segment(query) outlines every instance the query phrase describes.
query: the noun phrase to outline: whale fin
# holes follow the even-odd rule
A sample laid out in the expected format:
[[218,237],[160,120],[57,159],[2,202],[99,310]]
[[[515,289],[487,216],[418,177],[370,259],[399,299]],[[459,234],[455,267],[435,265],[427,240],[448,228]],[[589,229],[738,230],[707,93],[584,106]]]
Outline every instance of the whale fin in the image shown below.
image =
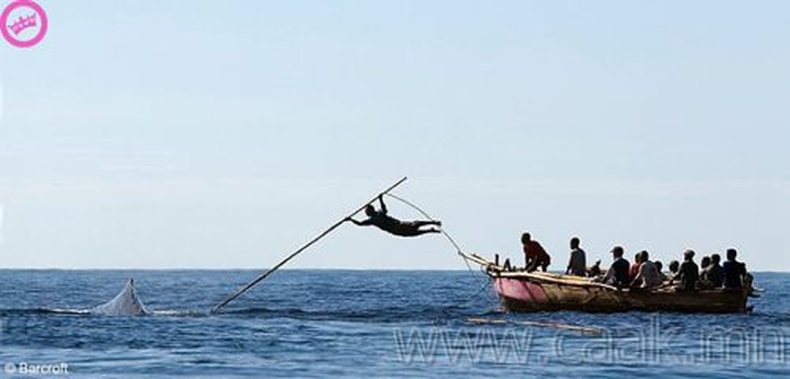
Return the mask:
[[134,279],[129,279],[124,288],[117,296],[107,303],[94,307],[90,312],[94,314],[121,316],[141,316],[149,313],[138,297],[134,287]]

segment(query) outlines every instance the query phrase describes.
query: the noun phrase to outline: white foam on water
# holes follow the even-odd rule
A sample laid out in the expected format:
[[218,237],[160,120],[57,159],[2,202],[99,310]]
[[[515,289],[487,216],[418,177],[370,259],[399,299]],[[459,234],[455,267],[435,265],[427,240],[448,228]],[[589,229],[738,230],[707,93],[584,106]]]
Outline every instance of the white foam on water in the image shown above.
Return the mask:
[[156,311],[151,311],[149,314],[156,316],[183,317],[204,317],[210,315],[208,311],[190,310],[158,310]]
[[110,301],[92,308],[86,309],[67,309],[63,308],[47,309],[45,311],[50,313],[59,314],[82,315],[121,316],[150,316],[173,317],[206,317],[211,315],[207,310],[181,309],[173,309],[152,311],[147,309],[138,296],[135,288],[133,279],[129,279],[123,289]]
[[91,310],[81,309],[68,309],[54,308],[56,309],[52,309],[46,310],[49,312],[59,314],[69,314],[76,315],[87,314],[91,314]]

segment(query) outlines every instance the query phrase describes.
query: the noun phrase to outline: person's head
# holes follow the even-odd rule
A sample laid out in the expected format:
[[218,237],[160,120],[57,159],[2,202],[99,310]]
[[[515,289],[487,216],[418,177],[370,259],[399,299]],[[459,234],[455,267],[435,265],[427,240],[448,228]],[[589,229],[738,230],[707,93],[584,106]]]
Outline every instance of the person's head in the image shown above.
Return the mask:
[[754,278],[752,274],[748,273],[746,273],[743,279],[743,283],[744,287],[749,288],[753,288],[753,284]]
[[526,232],[522,234],[521,239],[522,244],[525,244],[531,241],[531,235],[527,232]]
[[634,257],[634,261],[635,263],[639,263],[641,258],[641,252],[637,252],[639,253],[636,253]]
[[655,262],[654,260],[654,265],[657,271],[660,272],[662,270],[663,266],[662,262],[657,260]]
[[719,264],[721,260],[721,256],[718,254],[716,253],[711,255],[711,263],[715,265]]
[[694,251],[689,249],[690,250],[686,250],[683,255],[685,261],[692,261],[695,254],[695,252]]
[[732,261],[734,261],[735,260],[737,256],[737,252],[735,249],[731,248],[727,250],[726,254],[727,256],[727,260]]
[[575,237],[573,237],[570,241],[570,245],[571,249],[575,249],[579,247],[580,243],[580,242],[579,238]]
[[600,258],[598,261],[597,259],[593,266],[598,267],[600,266],[601,262]]
[[620,246],[615,246],[611,251],[615,259],[622,258],[622,257],[624,253],[624,249]]
[[642,263],[648,261],[649,257],[649,253],[646,251],[644,250],[640,252],[640,263]]
[[703,269],[707,267],[711,264],[711,259],[709,256],[705,256],[701,259],[700,264],[700,268],[704,268]]
[[672,260],[671,262],[670,260],[669,267],[668,265],[670,272],[676,273],[679,269],[679,262],[676,260]]
[[367,216],[373,216],[376,212],[375,207],[372,205],[367,205],[365,208],[365,212]]

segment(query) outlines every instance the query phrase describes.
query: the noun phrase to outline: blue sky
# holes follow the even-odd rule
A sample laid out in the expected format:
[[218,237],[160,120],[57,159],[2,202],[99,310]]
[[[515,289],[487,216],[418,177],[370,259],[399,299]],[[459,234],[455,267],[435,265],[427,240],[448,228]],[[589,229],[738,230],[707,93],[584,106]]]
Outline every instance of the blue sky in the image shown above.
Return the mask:
[[[752,269],[790,271],[790,260],[778,245],[790,214],[790,106],[789,4],[782,2],[673,1],[527,2],[240,1],[231,3],[196,1],[40,1],[51,19],[46,39],[33,49],[17,49],[0,40],[0,124],[1,267],[268,267],[402,175],[411,178],[398,192],[441,220],[466,250],[519,257],[519,234],[527,229],[546,245],[560,269],[567,259],[567,239],[578,234],[591,259],[607,260],[612,244],[622,244],[630,254],[645,248],[661,260],[676,259],[689,246],[704,254],[735,246]],[[409,240],[347,225],[294,261],[293,267],[408,268],[465,268],[445,240],[432,236]],[[404,219],[419,217],[413,210],[392,203],[392,212]]]

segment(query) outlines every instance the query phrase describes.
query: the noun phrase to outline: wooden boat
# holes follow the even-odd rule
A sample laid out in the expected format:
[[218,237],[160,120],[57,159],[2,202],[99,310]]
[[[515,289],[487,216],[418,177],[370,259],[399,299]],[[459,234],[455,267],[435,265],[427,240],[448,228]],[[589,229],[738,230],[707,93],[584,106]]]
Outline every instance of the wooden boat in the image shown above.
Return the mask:
[[747,291],[715,290],[707,290],[683,292],[668,286],[654,290],[622,289],[607,284],[592,282],[589,278],[540,272],[510,271],[499,265],[476,254],[461,253],[464,258],[482,266],[493,282],[494,288],[506,310],[516,312],[531,312],[567,310],[591,312],[657,311],[699,313],[740,313],[747,312]]

